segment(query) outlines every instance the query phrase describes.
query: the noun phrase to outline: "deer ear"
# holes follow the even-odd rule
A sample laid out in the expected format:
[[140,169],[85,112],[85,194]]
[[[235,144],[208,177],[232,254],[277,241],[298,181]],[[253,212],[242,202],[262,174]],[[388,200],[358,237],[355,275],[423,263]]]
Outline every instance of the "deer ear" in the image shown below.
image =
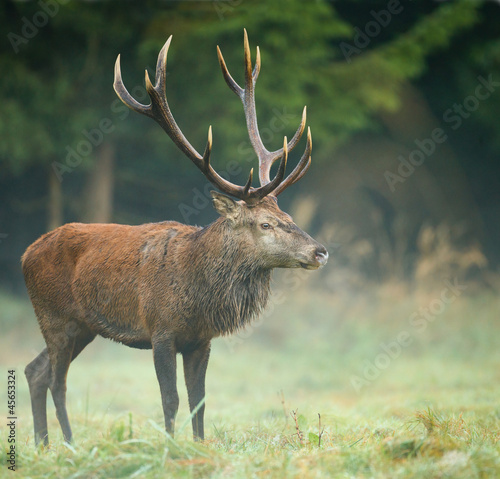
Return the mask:
[[216,211],[221,215],[233,221],[235,221],[239,217],[241,210],[241,205],[235,201],[231,198],[216,191],[210,191],[211,195],[213,199],[213,205]]

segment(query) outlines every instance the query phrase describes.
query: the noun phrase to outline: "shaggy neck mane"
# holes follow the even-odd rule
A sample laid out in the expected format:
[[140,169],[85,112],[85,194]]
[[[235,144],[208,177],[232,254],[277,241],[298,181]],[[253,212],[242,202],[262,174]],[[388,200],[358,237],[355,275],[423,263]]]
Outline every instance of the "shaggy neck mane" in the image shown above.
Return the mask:
[[192,266],[196,275],[191,287],[193,301],[192,305],[203,309],[196,314],[206,325],[218,335],[230,334],[245,326],[265,308],[269,296],[271,270],[259,265],[259,259],[252,256],[247,244],[228,224],[222,217],[215,222],[194,234],[192,246],[195,260]]

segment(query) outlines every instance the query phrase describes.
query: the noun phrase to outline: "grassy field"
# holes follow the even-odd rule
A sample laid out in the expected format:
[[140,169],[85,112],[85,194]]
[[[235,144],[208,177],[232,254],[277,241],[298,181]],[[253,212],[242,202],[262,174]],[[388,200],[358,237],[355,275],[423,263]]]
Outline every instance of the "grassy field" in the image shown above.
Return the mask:
[[206,442],[193,444],[181,363],[178,378],[181,401],[175,441],[164,436],[160,397],[150,351],[137,351],[100,339],[94,341],[71,366],[68,381],[68,409],[74,432],[74,445],[65,445],[49,398],[49,432],[52,445],[45,451],[33,447],[32,422],[27,386],[23,372],[24,367],[44,346],[29,304],[0,295],[0,355],[4,377],[0,401],[6,405],[7,369],[17,370],[17,471],[15,476],[5,467],[8,434],[6,413],[1,422],[2,466],[0,477],[47,478],[117,478],[266,477],[285,478],[500,478],[500,349],[499,296],[492,293],[449,292],[447,302],[440,289],[426,295],[396,293],[382,288],[362,298],[344,298],[303,288],[300,294],[289,294],[284,302],[278,290],[269,313],[251,329],[235,338],[215,340],[207,380]]

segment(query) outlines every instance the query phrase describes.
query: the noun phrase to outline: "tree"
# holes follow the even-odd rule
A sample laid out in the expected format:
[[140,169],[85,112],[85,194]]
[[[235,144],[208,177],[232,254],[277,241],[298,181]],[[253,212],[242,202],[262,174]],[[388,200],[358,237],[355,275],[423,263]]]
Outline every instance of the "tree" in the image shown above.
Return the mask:
[[[3,222],[12,224],[19,211],[33,220],[21,242],[23,247],[49,226],[76,219],[129,222],[169,219],[186,220],[180,207],[185,204],[197,212],[187,220],[203,223],[210,215],[202,176],[176,149],[158,126],[122,106],[111,88],[113,65],[117,54],[121,52],[123,79],[139,100],[147,103],[142,72],[146,65],[152,74],[159,49],[169,35],[174,34],[168,64],[167,93],[174,115],[189,141],[200,150],[204,147],[209,124],[214,128],[213,164],[221,172],[234,160],[239,172],[231,180],[243,182],[254,159],[249,145],[240,103],[227,88],[218,69],[215,46],[219,45],[236,80],[242,82],[242,30],[247,27],[254,57],[256,44],[262,46],[262,69],[257,88],[259,122],[269,148],[279,148],[284,135],[290,136],[298,125],[303,106],[307,103],[314,141],[314,161],[323,178],[327,178],[334,150],[360,132],[376,132],[386,127],[380,112],[398,110],[404,85],[425,73],[429,59],[450,47],[451,41],[478,22],[477,12],[481,4],[466,1],[426,6],[425,12],[415,3],[382,2],[375,6],[356,2],[304,2],[293,0],[240,2],[220,0],[213,2],[146,2],[121,8],[114,2],[34,3],[5,3],[0,9],[6,24],[12,25],[11,48],[0,53],[0,68],[9,72],[0,93],[2,108],[0,118],[0,168],[1,196],[6,207],[2,214]],[[14,195],[7,185],[19,185]],[[485,122],[496,123],[492,112]],[[494,43],[491,43],[490,58],[494,59]],[[48,221],[42,221],[44,211],[48,211]],[[314,168],[309,178],[316,180]]]

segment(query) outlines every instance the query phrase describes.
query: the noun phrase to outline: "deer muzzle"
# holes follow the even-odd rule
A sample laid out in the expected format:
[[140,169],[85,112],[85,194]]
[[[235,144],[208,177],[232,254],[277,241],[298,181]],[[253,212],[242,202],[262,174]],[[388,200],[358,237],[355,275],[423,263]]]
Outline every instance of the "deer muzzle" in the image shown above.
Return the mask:
[[313,257],[311,261],[303,262],[299,263],[301,267],[308,270],[314,270],[324,266],[327,263],[329,255],[326,249],[323,245],[319,245],[313,253]]

